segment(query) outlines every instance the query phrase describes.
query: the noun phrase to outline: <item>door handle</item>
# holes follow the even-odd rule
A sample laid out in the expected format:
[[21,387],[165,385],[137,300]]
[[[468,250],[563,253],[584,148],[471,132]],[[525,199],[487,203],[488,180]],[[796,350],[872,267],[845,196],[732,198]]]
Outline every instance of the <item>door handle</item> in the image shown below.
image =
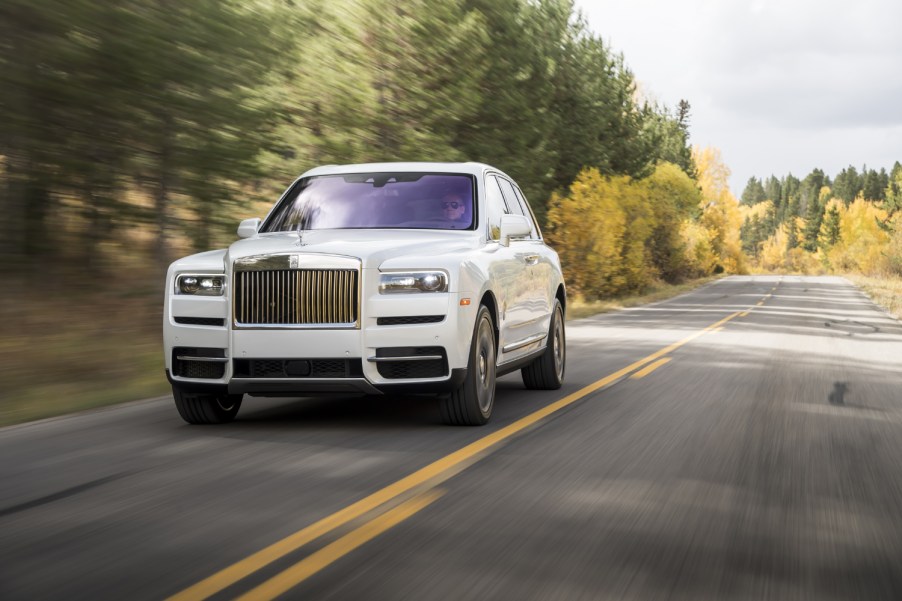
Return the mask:
[[529,255],[524,258],[527,265],[534,265],[538,263],[539,259],[539,255]]

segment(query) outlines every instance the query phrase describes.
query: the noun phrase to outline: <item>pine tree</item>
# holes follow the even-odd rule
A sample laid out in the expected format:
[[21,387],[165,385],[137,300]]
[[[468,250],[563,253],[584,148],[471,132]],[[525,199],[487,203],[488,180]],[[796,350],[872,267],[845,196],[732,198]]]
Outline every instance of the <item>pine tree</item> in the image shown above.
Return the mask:
[[779,204],[782,197],[782,190],[780,181],[775,176],[771,175],[766,181],[764,185],[765,197],[775,203],[775,205]]
[[820,247],[827,249],[832,248],[835,244],[841,240],[841,216],[839,210],[835,204],[831,204],[830,208],[826,212],[819,238]]
[[843,200],[844,204],[848,205],[855,199],[862,188],[862,182],[857,170],[854,166],[850,166],[842,171],[835,177],[833,189],[835,196]]
[[804,240],[802,247],[809,252],[816,252],[818,244],[818,239],[824,215],[824,207],[819,200],[818,196],[814,196],[809,202],[806,214],[805,227],[803,233]]
[[765,238],[763,235],[763,224],[757,213],[744,222],[740,234],[743,251],[757,261],[759,257],[760,249],[761,244]]
[[801,183],[799,179],[795,177],[790,173],[782,180],[781,193],[782,193],[781,200],[777,205],[777,222],[782,223],[785,218],[790,202],[790,198],[798,195]]
[[778,211],[776,206],[772,206],[768,208],[762,221],[762,234],[761,236],[762,240],[769,238],[775,234],[780,223],[778,219]]
[[884,199],[883,208],[887,211],[889,218],[902,208],[902,164],[896,161],[888,177],[888,182],[884,191]]
[[688,175],[693,178],[697,176],[697,171],[692,156],[688,131],[688,102],[681,100],[681,105],[675,115],[671,115],[669,110],[660,107],[655,104],[646,104],[643,108],[643,134],[652,150],[654,158],[657,162],[667,162],[677,165]]
[[862,194],[864,199],[876,202],[883,201],[885,192],[886,184],[882,183],[882,179],[880,175],[877,171],[871,169],[863,172],[862,183]]
[[810,208],[810,204],[817,201],[821,189],[825,184],[825,173],[816,167],[801,183],[799,197],[800,199],[799,212],[807,214]]
[[766,200],[766,194],[764,188],[761,183],[756,177],[752,176],[748,181],[746,186],[741,196],[741,204],[749,206],[753,206],[758,203]]
[[786,251],[788,252],[798,247],[798,228],[796,218],[792,216],[787,218],[786,225],[786,232],[787,236],[786,243]]
[[[886,174],[886,185],[883,190],[882,195],[883,201],[880,206],[885,212],[885,219],[878,220],[878,224],[883,231],[891,233],[895,231],[894,222],[894,218],[897,213],[902,207],[902,164],[896,161],[890,174]],[[882,174],[886,171],[881,170]]]

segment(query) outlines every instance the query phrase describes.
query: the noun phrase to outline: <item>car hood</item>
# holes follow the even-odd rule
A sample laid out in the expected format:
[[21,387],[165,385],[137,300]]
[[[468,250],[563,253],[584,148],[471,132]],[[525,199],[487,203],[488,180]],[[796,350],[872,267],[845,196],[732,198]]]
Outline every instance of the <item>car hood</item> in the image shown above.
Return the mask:
[[[427,263],[433,258],[470,251],[479,244],[479,235],[475,232],[425,230],[317,230],[298,233],[281,233],[265,234],[233,243],[228,250],[228,260],[233,261],[241,258],[274,254],[337,255],[360,259],[364,268],[379,268],[397,258],[415,259],[417,263]],[[399,267],[406,265],[388,265]]]

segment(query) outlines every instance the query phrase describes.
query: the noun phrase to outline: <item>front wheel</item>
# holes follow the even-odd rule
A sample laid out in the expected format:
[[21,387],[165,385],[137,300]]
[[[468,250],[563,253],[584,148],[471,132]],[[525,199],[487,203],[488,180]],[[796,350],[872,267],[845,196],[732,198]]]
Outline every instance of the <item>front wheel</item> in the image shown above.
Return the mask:
[[470,426],[483,425],[488,422],[492,413],[495,395],[496,355],[494,328],[491,313],[483,304],[478,312],[469,356],[467,374],[463,383],[447,397],[441,400],[441,409],[443,421],[451,425],[466,425]]
[[565,329],[562,306],[559,301],[555,301],[548,337],[548,342],[544,353],[539,357],[521,370],[523,381],[526,387],[533,390],[556,390],[562,386],[565,371],[566,349]]
[[238,395],[207,393],[197,393],[185,392],[174,386],[173,393],[176,407],[183,420],[190,424],[219,424],[231,422],[237,414],[242,403],[243,395]]

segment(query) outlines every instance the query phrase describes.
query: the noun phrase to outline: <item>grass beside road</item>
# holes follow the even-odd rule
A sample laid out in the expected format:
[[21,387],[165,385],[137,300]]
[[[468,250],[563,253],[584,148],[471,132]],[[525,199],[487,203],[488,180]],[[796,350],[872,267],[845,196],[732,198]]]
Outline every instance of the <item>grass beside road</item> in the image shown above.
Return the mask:
[[66,290],[65,297],[44,292],[27,293],[21,290],[0,300],[0,318],[4,324],[0,339],[0,427],[87,409],[166,394],[169,389],[164,373],[162,346],[162,295],[152,291],[99,292]]
[[[12,295],[0,301],[0,320],[5,324],[0,336],[0,427],[135,400],[169,394],[169,387],[165,378],[162,348],[162,293],[145,290],[133,290],[126,286],[120,291],[90,291],[70,292],[64,297],[48,297],[45,291]],[[683,293],[718,278],[706,278],[675,286],[656,285],[645,294],[604,301],[587,302],[571,299],[567,318],[573,319],[661,300]]]
[[895,276],[886,276],[878,277],[853,274],[846,274],[845,277],[861,288],[874,302],[898,319],[902,319],[902,278]]
[[671,285],[663,283],[659,283],[652,286],[643,294],[603,300],[587,301],[577,298],[570,298],[567,310],[567,320],[578,319],[598,314],[660,301],[679,295],[721,278],[725,276],[719,275],[689,281],[678,285]]

